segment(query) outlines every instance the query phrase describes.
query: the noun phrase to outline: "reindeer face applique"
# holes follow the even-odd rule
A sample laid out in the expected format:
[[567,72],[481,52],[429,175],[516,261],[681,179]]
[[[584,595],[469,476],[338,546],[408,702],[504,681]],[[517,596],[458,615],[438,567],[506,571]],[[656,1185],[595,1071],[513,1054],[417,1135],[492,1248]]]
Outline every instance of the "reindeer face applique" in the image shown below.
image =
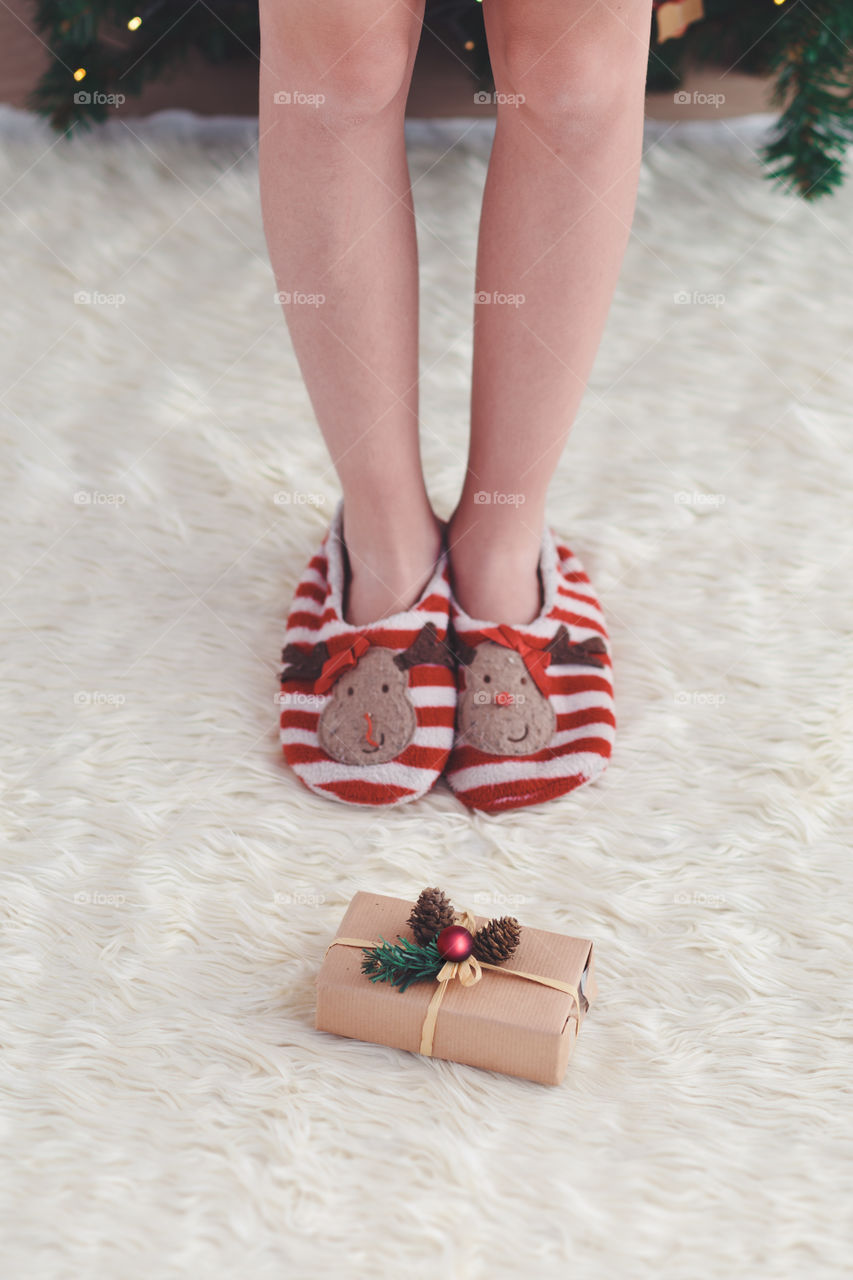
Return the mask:
[[372,647],[364,653],[355,666],[340,677],[333,688],[330,699],[320,716],[318,736],[321,747],[334,759],[346,764],[380,764],[395,759],[413,738],[416,726],[415,708],[408,693],[408,673],[395,663],[394,655],[387,650]]
[[452,667],[453,657],[438,637],[434,624],[428,623],[407,650],[398,653],[379,645],[371,644],[369,638],[361,635],[339,637],[329,643],[318,644],[308,653],[294,645],[286,646],[282,656],[288,667],[282,674],[281,681],[312,680],[316,693],[331,693],[317,721],[317,733],[320,746],[334,760],[347,765],[375,765],[387,763],[397,758],[414,738],[417,726],[416,709],[409,692],[409,669],[429,662]]
[[539,690],[530,675],[520,653],[489,641],[476,645],[473,658],[464,670],[464,688],[460,693],[458,715],[460,732],[465,742],[484,752],[501,755],[525,755],[543,749],[551,739],[555,726],[555,716],[550,703]]
[[596,638],[574,645],[569,643],[567,629],[562,625],[549,645],[541,650],[529,645],[510,627],[495,629],[496,641],[486,640],[472,647],[461,643],[457,644],[461,664],[459,687],[458,720],[460,735],[465,743],[488,754],[506,756],[525,756],[547,748],[556,728],[556,715],[548,693],[549,681],[546,670],[549,663],[578,663],[601,667],[605,664],[597,655],[605,651],[603,641]]

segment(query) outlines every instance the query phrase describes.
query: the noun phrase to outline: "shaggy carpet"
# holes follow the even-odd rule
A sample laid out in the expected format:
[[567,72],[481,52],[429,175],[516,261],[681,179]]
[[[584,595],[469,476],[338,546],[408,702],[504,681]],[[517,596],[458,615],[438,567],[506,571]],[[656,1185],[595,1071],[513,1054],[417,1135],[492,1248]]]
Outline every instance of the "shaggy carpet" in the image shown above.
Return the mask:
[[[618,727],[614,758],[603,779],[550,806],[492,817],[465,812],[444,785],[415,805],[385,814],[344,808],[305,791],[281,762],[275,701],[284,612],[338,494],[275,300],[259,212],[253,125],[172,114],[118,124],[67,145],[28,116],[6,110],[0,122],[2,195],[3,673],[2,1192],[4,1275],[40,1280],[205,1277],[512,1277],[835,1277],[847,1273],[853,1169],[849,1043],[853,614],[850,523],[853,179],[838,196],[811,206],[770,186],[754,153],[768,120],[649,127],[636,224],[594,376],[552,492],[551,517],[594,578],[613,635]],[[411,898],[426,884],[442,885],[459,905],[596,940],[599,993],[561,1087],[551,1088],[314,1031],[314,975],[351,895],[359,888]],[[448,514],[460,483],[465,445],[476,222],[492,126],[452,121],[408,126],[422,260],[424,457],[436,506]]]

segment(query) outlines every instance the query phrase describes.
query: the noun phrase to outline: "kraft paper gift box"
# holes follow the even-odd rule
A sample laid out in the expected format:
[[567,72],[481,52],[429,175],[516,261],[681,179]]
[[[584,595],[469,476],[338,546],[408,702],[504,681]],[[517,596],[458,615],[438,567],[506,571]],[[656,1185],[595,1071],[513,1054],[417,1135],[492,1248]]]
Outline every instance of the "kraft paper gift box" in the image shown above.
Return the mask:
[[[514,953],[496,969],[483,967],[481,980],[467,987],[457,980],[447,982],[434,1024],[431,1056],[552,1085],[561,1083],[584,1016],[597,994],[592,942],[525,926],[521,921],[520,943]],[[404,991],[388,982],[371,981],[360,969],[365,955],[358,945],[329,944],[317,978],[316,1029],[419,1053],[427,1011],[439,985],[436,980],[416,981]],[[373,945],[384,941],[394,944],[398,936],[414,940],[407,921],[414,904],[407,900],[359,891],[351,900],[336,937],[361,939]],[[514,974],[514,970],[567,984],[571,993]],[[475,916],[477,928],[487,923],[489,917]]]

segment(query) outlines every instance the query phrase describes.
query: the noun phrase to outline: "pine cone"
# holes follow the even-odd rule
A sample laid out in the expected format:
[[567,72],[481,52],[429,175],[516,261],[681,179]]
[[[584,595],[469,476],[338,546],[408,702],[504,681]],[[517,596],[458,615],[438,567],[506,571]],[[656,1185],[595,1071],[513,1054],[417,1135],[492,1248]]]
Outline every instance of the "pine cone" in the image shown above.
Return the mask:
[[440,888],[425,888],[421,893],[407,921],[411,928],[417,942],[421,945],[427,945],[444,928],[453,923],[454,911],[451,903]]
[[520,926],[514,917],[501,917],[490,921],[475,932],[472,953],[479,961],[494,964],[500,964],[509,958],[517,948],[520,938]]

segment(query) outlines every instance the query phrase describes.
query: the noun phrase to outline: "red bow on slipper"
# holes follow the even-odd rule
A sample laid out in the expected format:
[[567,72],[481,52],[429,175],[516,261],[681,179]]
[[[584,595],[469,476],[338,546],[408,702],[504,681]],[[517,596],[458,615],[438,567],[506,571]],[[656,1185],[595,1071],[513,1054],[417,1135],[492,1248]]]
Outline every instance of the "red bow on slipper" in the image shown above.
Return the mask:
[[370,639],[364,635],[344,634],[330,637],[326,643],[330,656],[324,663],[315,684],[315,693],[322,694],[328,691],[343,671],[355,666],[359,659],[370,646]]
[[549,681],[546,671],[553,655],[547,647],[551,641],[547,638],[531,643],[517,631],[506,623],[498,626],[484,629],[481,633],[484,637],[499,644],[516,650],[521,656],[529,673],[540,691],[547,697],[549,693]]

